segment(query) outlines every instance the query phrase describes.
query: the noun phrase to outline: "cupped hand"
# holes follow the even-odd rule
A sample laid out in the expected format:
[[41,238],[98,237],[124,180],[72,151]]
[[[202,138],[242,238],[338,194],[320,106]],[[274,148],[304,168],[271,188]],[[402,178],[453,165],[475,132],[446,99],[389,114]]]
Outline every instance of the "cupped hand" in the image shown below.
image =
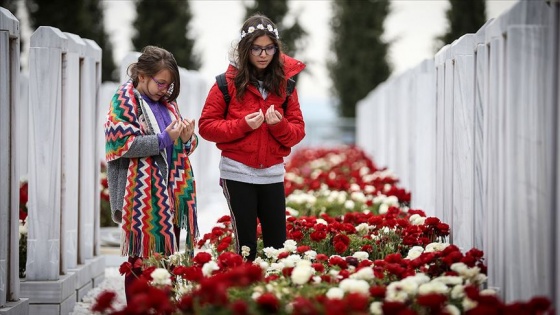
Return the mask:
[[180,136],[184,128],[184,127],[183,123],[179,120],[174,120],[169,124],[165,130],[168,134],[173,142]]
[[182,124],[184,127],[180,135],[181,139],[183,143],[187,143],[191,138],[194,132],[195,124],[195,123],[194,119],[189,121],[188,119],[182,119]]
[[245,119],[248,125],[254,130],[261,126],[261,125],[264,121],[264,115],[261,109],[257,112],[251,113],[245,116]]
[[277,111],[274,107],[274,105],[271,105],[267,110],[265,116],[266,123],[270,125],[274,125],[280,122],[281,121],[283,116],[281,115],[279,111]]

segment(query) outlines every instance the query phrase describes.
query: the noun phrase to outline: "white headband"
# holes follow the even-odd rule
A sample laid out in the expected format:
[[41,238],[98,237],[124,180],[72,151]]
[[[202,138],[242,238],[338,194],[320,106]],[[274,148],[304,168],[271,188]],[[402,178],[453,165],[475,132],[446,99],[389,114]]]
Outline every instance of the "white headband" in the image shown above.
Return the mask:
[[269,24],[265,28],[263,24],[258,24],[256,27],[252,26],[251,26],[246,30],[248,31],[242,30],[240,37],[242,39],[246,36],[252,33],[256,30],[258,29],[262,30],[266,30],[272,33],[276,36],[277,39],[279,39],[279,36],[277,28],[273,28],[273,26]]

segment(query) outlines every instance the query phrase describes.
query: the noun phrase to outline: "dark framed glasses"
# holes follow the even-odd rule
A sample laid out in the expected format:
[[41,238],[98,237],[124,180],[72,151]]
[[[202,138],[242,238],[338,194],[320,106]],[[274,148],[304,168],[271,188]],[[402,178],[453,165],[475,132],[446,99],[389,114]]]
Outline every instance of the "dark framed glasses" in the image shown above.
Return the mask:
[[265,51],[266,55],[274,55],[276,51],[277,47],[273,45],[270,45],[263,47],[255,45],[251,47],[251,54],[254,56],[260,56],[264,50],[264,53]]

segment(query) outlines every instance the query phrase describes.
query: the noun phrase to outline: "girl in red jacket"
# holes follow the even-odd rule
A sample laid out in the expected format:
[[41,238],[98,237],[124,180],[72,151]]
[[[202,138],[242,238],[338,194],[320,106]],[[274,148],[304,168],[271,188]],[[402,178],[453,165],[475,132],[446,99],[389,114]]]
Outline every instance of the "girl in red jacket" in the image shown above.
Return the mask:
[[222,190],[229,206],[235,235],[235,244],[237,251],[250,261],[255,260],[257,244],[257,218],[261,225],[264,247],[282,248],[286,238],[286,227],[284,179],[284,157],[288,156],[292,147],[301,141],[305,135],[303,119],[296,90],[288,95],[288,80],[303,70],[306,66],[301,62],[283,54],[277,27],[270,19],[262,15],[254,15],[245,21],[240,31],[240,40],[230,55],[230,64],[225,74],[228,92],[232,100],[227,104],[217,83],[210,90],[199,120],[199,133],[204,139],[214,142],[221,151],[220,172]]

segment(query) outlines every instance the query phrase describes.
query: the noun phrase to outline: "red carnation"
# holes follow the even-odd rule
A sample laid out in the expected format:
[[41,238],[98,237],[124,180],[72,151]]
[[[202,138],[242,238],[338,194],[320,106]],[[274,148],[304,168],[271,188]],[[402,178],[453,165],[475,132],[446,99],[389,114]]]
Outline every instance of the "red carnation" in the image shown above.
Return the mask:
[[336,234],[333,239],[333,243],[341,242],[346,245],[349,245],[350,243],[350,239],[347,235],[341,234]]
[[95,303],[92,307],[91,310],[95,312],[103,313],[107,310],[112,310],[112,303],[116,296],[116,293],[112,291],[103,291],[96,299]]
[[122,263],[119,268],[119,273],[122,275],[129,275],[132,271],[132,265],[130,262],[126,261]]
[[216,221],[219,223],[227,223],[231,222],[231,217],[229,215],[225,215],[223,216]]
[[222,239],[217,247],[217,251],[219,252],[223,252],[224,251],[230,246],[232,239],[232,237],[231,236],[227,236]]
[[182,277],[189,281],[198,282],[202,280],[204,276],[201,268],[197,266],[189,266],[191,267],[186,267],[184,272]]
[[220,267],[226,267],[233,268],[233,267],[241,265],[243,263],[243,259],[242,256],[232,252],[224,252],[218,256],[217,260]]
[[382,306],[383,314],[390,315],[402,314],[406,308],[406,305],[400,302],[395,302],[385,301]]
[[237,315],[241,315],[250,314],[249,312],[249,308],[246,302],[242,300],[237,300],[230,304],[230,308],[232,312],[232,314]]
[[379,298],[383,299],[385,297],[386,293],[386,287],[384,286],[373,286],[369,288],[369,292],[372,297]]
[[208,262],[212,260],[212,255],[206,252],[200,252],[194,257],[193,261],[199,265],[201,265],[201,266]]
[[318,231],[316,230],[310,234],[310,237],[312,241],[319,242],[325,239],[327,235],[328,234],[324,231]]
[[225,230],[223,228],[219,227],[213,227],[211,231],[211,234],[216,237],[218,237],[224,234],[225,232]]
[[177,308],[185,313],[192,313],[194,310],[194,304],[192,295],[186,294],[182,296],[180,300],[177,304]]
[[289,238],[296,241],[299,241],[303,239],[304,235],[301,230],[297,230],[290,233]]
[[362,294],[358,293],[348,293],[345,298],[347,302],[347,305],[354,311],[367,311],[369,305],[368,298],[368,297]]
[[295,267],[285,267],[282,269],[282,273],[284,277],[289,278],[291,275],[294,268]]
[[283,259],[289,256],[291,254],[288,252],[280,252],[278,255],[278,260]]
[[152,281],[153,280],[151,276],[151,275],[156,268],[156,266],[152,266],[148,267],[142,271],[142,276],[146,278],[148,281]]
[[321,263],[313,263],[312,266],[317,272],[322,273],[323,273],[325,269],[323,264]]
[[260,308],[267,313],[276,313],[279,307],[279,302],[275,295],[269,292],[267,292],[258,297],[256,301]]
[[292,315],[314,315],[319,314],[319,312],[314,304],[309,300],[303,297],[299,296],[294,299],[293,303],[293,310]]
[[328,260],[328,256],[324,254],[320,254],[322,253],[318,254],[317,254],[315,258],[318,261],[326,261]]
[[342,242],[336,242],[334,245],[335,252],[339,254],[343,254],[348,248],[348,246]]
[[428,217],[424,222],[425,225],[435,226],[440,223],[440,219],[436,217]]
[[532,310],[536,312],[549,310],[551,306],[551,302],[548,298],[539,296],[535,296],[537,297],[534,297],[528,302],[529,306]]
[[438,311],[442,308],[444,304],[447,300],[447,297],[443,295],[434,293],[430,293],[430,294],[419,295],[417,298],[417,303],[430,309],[431,313],[434,313]]

